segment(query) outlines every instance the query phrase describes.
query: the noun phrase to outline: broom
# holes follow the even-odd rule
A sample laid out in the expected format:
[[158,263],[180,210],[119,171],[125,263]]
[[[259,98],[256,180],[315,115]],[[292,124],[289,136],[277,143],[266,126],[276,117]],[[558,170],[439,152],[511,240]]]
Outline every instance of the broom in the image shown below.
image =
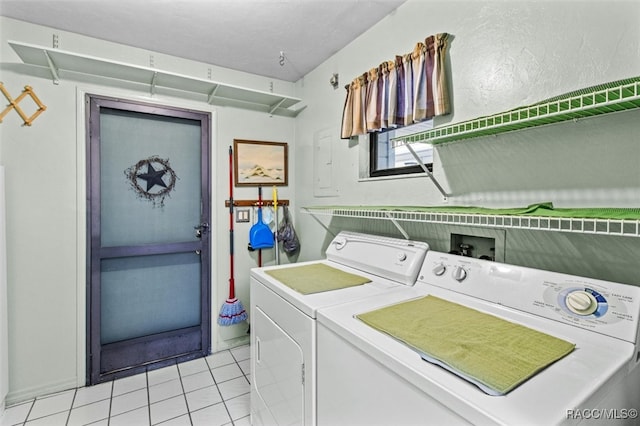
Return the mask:
[[246,320],[248,316],[241,302],[235,296],[234,271],[234,256],[233,209],[234,202],[233,199],[233,153],[231,145],[229,148],[229,213],[230,253],[230,267],[229,290],[229,296],[225,303],[222,305],[218,319],[218,324],[222,326],[227,326],[239,323]]

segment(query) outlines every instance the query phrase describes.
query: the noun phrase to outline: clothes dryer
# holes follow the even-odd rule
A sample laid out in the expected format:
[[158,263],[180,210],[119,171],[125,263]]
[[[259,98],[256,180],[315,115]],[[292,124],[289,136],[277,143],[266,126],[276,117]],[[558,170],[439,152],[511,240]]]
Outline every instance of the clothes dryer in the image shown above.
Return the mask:
[[415,283],[428,248],[427,243],[351,232],[340,232],[332,241],[326,251],[326,260],[251,269],[250,304],[252,366],[251,379],[251,420],[253,425],[316,425],[316,314],[318,309],[375,296],[381,296],[397,288],[411,286]]

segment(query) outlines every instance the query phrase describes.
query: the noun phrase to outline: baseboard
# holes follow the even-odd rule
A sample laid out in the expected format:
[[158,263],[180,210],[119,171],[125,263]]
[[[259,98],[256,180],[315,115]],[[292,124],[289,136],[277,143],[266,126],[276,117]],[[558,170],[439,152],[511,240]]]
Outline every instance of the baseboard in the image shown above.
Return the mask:
[[77,386],[77,379],[75,378],[70,379],[58,382],[54,382],[25,389],[17,391],[10,391],[5,400],[6,407],[8,407],[35,398],[71,389],[75,389]]
[[[219,352],[225,350],[232,349],[239,346],[245,345],[250,343],[250,336],[245,332],[245,334],[237,337],[226,340],[221,340],[217,342],[217,346],[213,349],[212,353]],[[246,330],[248,327],[248,325],[244,323],[244,329]]]

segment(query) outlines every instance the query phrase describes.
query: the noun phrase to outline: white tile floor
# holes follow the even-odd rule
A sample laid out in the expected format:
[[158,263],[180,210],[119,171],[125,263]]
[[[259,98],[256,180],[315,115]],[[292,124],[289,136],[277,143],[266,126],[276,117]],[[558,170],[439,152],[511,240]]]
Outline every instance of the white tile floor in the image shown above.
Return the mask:
[[1,421],[0,426],[74,426],[79,425],[112,426],[139,426],[150,425],[175,426],[182,425],[205,426],[227,425],[242,426],[249,425],[250,359],[250,349],[248,345],[219,352],[207,357],[92,386],[75,389],[41,397],[8,407]]

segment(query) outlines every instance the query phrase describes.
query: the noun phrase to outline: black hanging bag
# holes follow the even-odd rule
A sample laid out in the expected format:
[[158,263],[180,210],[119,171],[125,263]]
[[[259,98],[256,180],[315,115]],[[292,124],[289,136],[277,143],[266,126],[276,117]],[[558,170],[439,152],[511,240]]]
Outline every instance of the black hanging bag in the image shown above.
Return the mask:
[[289,255],[293,254],[299,250],[300,243],[295,230],[291,222],[287,207],[288,206],[284,206],[284,216],[283,221],[279,227],[277,237],[278,241],[283,242],[283,250]]

